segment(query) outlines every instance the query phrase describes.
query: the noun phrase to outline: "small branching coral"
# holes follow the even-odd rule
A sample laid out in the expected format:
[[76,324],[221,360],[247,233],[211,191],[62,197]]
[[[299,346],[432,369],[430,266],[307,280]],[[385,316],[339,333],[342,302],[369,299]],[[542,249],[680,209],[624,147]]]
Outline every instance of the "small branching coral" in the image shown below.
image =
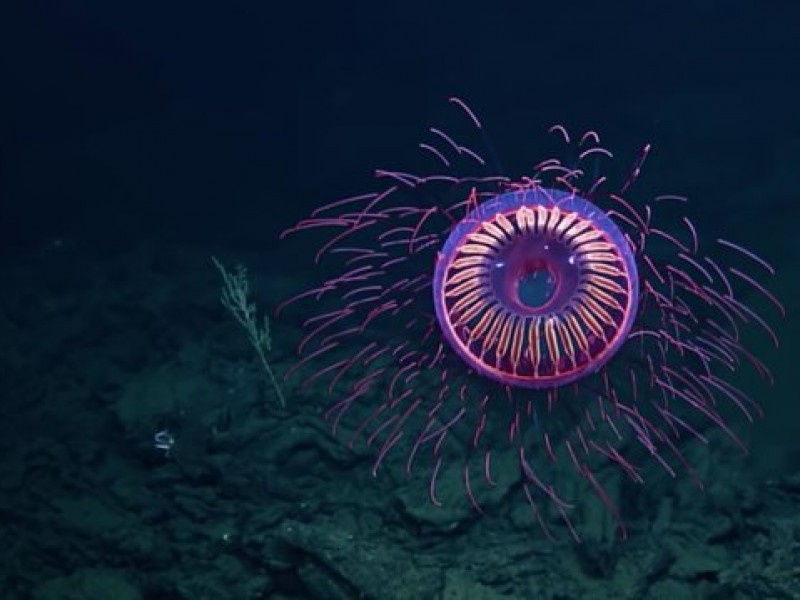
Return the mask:
[[232,271],[228,271],[223,264],[212,256],[212,261],[222,277],[223,283],[220,299],[222,303],[246,332],[249,341],[256,352],[267,375],[276,393],[282,409],[286,407],[286,402],[282,390],[266,357],[271,348],[270,326],[268,318],[265,314],[260,326],[255,304],[249,301],[249,282],[246,268],[242,265],[237,265]]

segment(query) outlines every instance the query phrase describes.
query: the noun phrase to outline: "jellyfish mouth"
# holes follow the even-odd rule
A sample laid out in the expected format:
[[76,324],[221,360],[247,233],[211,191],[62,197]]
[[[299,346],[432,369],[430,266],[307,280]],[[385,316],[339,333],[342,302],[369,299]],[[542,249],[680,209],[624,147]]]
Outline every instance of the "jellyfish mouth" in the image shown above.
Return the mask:
[[558,274],[551,264],[541,259],[534,259],[526,262],[515,277],[514,291],[516,299],[520,305],[533,309],[539,309],[546,306],[557,290],[558,280]]
[[452,347],[472,369],[506,384],[536,388],[559,387],[596,371],[614,355],[630,331],[638,299],[635,261],[622,233],[604,213],[585,199],[554,190],[537,189],[500,195],[471,213],[452,231],[438,260],[434,277],[434,299],[438,321]]
[[574,293],[579,274],[574,251],[561,240],[546,234],[528,233],[515,236],[495,251],[494,266],[491,278],[492,291],[506,306],[516,314],[522,316],[536,316],[555,312],[565,305]]

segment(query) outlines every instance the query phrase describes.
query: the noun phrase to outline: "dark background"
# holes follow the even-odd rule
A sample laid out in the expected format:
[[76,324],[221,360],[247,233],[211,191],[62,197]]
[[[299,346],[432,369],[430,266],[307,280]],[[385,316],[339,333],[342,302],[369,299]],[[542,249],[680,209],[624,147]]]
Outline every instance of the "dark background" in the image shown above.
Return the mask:
[[[453,94],[465,98],[481,114],[509,174],[518,175],[537,160],[536,143],[545,127],[555,122],[600,129],[607,143],[633,155],[644,142],[654,142],[664,172],[689,160],[712,160],[721,152],[728,164],[715,186],[725,186],[731,175],[759,169],[759,161],[769,164],[776,138],[798,134],[800,3],[789,1],[489,2],[110,2],[103,0],[4,2],[2,18],[2,91],[0,95],[0,233],[4,258],[66,244],[92,248],[125,247],[146,238],[202,244],[238,245],[280,254],[275,235],[320,202],[364,190],[373,167],[408,163],[424,130],[448,110],[446,99]],[[699,136],[691,118],[681,114],[681,97],[691,113],[695,96],[716,120]],[[693,193],[692,184],[663,174],[668,190]]]
[[[146,599],[199,598],[311,597],[310,584],[360,572],[359,587],[335,596],[397,597],[417,572],[448,591],[475,580],[494,589],[530,590],[515,597],[597,597],[606,573],[618,584],[602,596],[698,597],[711,588],[722,597],[787,598],[797,589],[797,520],[797,515],[800,450],[797,360],[800,355],[800,0],[321,1],[229,0],[0,0],[0,518],[0,598],[42,598],[60,588],[72,599],[80,585],[140,582]],[[397,485],[407,460],[373,478],[367,465],[328,435],[317,418],[330,398],[289,377],[284,414],[270,405],[274,393],[244,335],[219,303],[220,279],[209,257],[246,265],[259,315],[272,314],[280,302],[325,275],[308,254],[328,234],[316,230],[280,242],[279,233],[323,203],[372,190],[375,167],[423,172],[432,162],[417,149],[432,124],[459,136],[473,134],[465,117],[447,102],[461,96],[480,114],[492,152],[471,142],[509,177],[521,177],[552,154],[547,128],[561,122],[574,132],[595,128],[616,157],[610,174],[625,177],[645,143],[654,144],[642,177],[627,197],[639,207],[660,192],[687,195],[691,203],[670,205],[680,227],[683,206],[700,233],[702,252],[726,252],[714,239],[733,239],[776,265],[776,277],[738,255],[788,308],[785,320],[755,292],[745,297],[779,331],[780,349],[755,326],[743,328],[744,345],[774,370],[776,386],[768,386],[748,368],[735,368],[730,378],[765,409],[752,427],[739,413],[730,423],[751,451],[746,458],[716,431],[709,444],[687,443],[687,456],[709,487],[701,495],[690,476],[669,479],[653,459],[646,486],[632,494],[632,546],[606,546],[604,519],[586,510],[599,543],[531,554],[530,533],[517,518],[515,497],[494,521],[434,508],[427,497],[428,473]],[[280,375],[293,370],[303,323],[319,307],[303,305],[274,318],[269,359]],[[298,555],[293,521],[309,523],[299,564],[285,563],[284,541]],[[399,507],[413,490],[428,517],[409,519]],[[155,434],[170,430],[177,441],[171,455],[154,446]]]

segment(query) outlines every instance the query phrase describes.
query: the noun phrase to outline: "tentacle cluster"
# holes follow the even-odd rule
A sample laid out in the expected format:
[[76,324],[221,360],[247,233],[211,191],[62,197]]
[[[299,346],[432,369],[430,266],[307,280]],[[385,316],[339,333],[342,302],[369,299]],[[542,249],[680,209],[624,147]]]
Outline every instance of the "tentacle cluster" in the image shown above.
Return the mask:
[[[481,155],[437,128],[421,147],[440,167],[425,177],[401,171],[377,171],[376,178],[386,184],[379,191],[331,202],[285,233],[326,230],[316,261],[326,260],[337,273],[289,300],[281,308],[302,303],[315,312],[303,322],[306,334],[299,347],[300,358],[287,376],[302,371],[304,389],[324,382],[331,401],[327,414],[336,430],[346,430],[351,445],[362,439],[375,449],[374,472],[392,456],[400,457],[409,472],[424,457],[430,465],[430,497],[439,504],[437,484],[444,471],[458,463],[469,503],[481,511],[481,497],[499,483],[499,457],[514,457],[524,493],[538,521],[549,537],[556,516],[577,539],[573,506],[556,483],[569,468],[619,517],[612,487],[598,470],[610,462],[634,482],[644,482],[646,472],[639,460],[654,461],[673,477],[682,468],[699,480],[681,449],[684,437],[705,441],[708,427],[718,427],[744,448],[728,424],[731,408],[752,420],[761,410],[727,375],[748,362],[758,374],[771,381],[769,370],[744,344],[743,327],[758,326],[778,345],[768,319],[744,300],[756,293],[783,315],[784,308],[759,279],[775,270],[754,252],[727,240],[705,245],[684,210],[685,198],[665,195],[637,205],[626,199],[650,150],[645,147],[622,185],[614,192],[604,177],[589,177],[584,166],[612,158],[593,131],[574,140],[563,126],[550,131],[578,156],[568,167],[556,157],[538,163],[531,176],[514,182],[503,175],[457,176],[466,169],[487,169]],[[533,284],[539,299],[528,300],[520,287],[530,275],[544,275]],[[461,100],[452,99],[476,129],[482,125]],[[590,216],[571,203],[578,197],[598,210]],[[558,262],[543,260],[547,242],[560,252]],[[552,277],[555,264],[575,267],[570,276]],[[520,239],[528,250],[535,239],[533,254],[516,253]],[[508,195],[532,201],[506,205]],[[614,229],[595,226],[603,219],[614,223]],[[658,223],[673,213],[669,227]],[[631,452],[631,443],[645,451]]]

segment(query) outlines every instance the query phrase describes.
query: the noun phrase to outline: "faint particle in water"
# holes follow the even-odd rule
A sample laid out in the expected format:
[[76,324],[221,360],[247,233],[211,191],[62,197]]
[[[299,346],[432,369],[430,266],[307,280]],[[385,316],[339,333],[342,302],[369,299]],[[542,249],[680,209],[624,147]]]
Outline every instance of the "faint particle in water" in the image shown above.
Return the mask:
[[154,448],[163,452],[165,458],[169,458],[172,450],[175,444],[175,438],[167,428],[159,431],[154,435],[153,442]]
[[[762,410],[729,376],[745,364],[770,383],[773,378],[764,363],[745,345],[742,329],[757,326],[778,346],[776,331],[744,298],[758,295],[783,316],[784,307],[760,280],[775,273],[773,267],[750,249],[725,239],[705,240],[688,216],[686,198],[667,194],[645,201],[628,198],[651,148],[646,145],[616,187],[597,168],[614,159],[593,130],[575,137],[559,124],[550,129],[562,153],[540,161],[528,175],[516,179],[490,171],[485,159],[456,135],[434,127],[420,147],[436,167],[424,174],[380,169],[374,173],[379,189],[323,205],[283,235],[306,233],[319,242],[314,258],[319,265],[319,283],[287,300],[279,309],[302,309],[305,334],[298,348],[299,359],[286,376],[303,371],[302,389],[324,389],[330,400],[326,416],[351,446],[361,441],[374,450],[373,474],[394,456],[409,473],[425,461],[431,502],[441,504],[439,484],[445,470],[457,468],[467,500],[478,511],[513,459],[512,487],[518,487],[548,538],[559,520],[575,539],[581,538],[572,520],[579,497],[565,497],[575,486],[561,484],[571,476],[593,490],[615,518],[622,537],[628,535],[617,502],[599,473],[611,465],[632,482],[644,483],[645,469],[656,464],[674,478],[681,469],[702,482],[683,452],[685,437],[706,441],[709,428],[720,428],[742,451],[746,448],[728,424],[737,412],[750,422]],[[463,101],[453,97],[450,102],[465,116],[466,134],[482,138],[482,123]]]

